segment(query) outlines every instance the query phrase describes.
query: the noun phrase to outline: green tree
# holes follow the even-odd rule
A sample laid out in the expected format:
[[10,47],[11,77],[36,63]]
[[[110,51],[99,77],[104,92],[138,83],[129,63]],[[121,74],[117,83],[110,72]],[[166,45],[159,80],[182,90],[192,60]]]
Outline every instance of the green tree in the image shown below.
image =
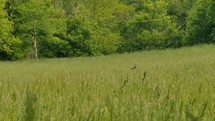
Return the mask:
[[61,57],[68,56],[68,52],[70,48],[67,41],[65,41],[56,36],[54,36],[60,34],[60,32],[66,31],[66,20],[63,14],[61,13],[63,13],[62,8],[61,10],[59,6],[53,6],[53,4],[51,0],[43,1],[45,0],[30,0],[26,2],[23,2],[14,7],[14,13],[12,17],[12,20],[16,23],[15,26],[15,35],[19,37],[24,42],[23,47],[23,48],[25,48],[26,55],[28,52],[28,54],[33,52],[33,38],[36,33],[36,36],[38,41],[38,45],[39,55],[43,57]]
[[211,41],[215,42],[215,11],[214,13],[215,9],[215,1],[211,0],[210,1],[208,7],[207,13],[206,17],[207,15],[208,21],[210,24],[209,26],[212,28],[211,31],[211,37],[210,35]]
[[93,49],[96,54],[108,54],[115,53],[120,45],[121,41],[120,32],[118,28],[118,23],[121,15],[119,9],[123,6],[119,6],[118,0],[90,0],[89,3],[85,3],[85,5],[88,9],[88,20],[91,21],[92,29],[92,33],[91,45]]
[[126,31],[123,36],[125,41],[124,40],[124,44],[123,48],[127,49],[127,51],[133,51],[142,50],[171,47],[176,47],[180,46],[180,38],[178,35],[178,31],[175,24],[172,20],[170,16],[167,15],[167,5],[165,1],[159,0],[150,1],[152,0],[147,0],[145,1],[137,1],[136,5],[135,3],[136,8],[136,13],[133,18],[129,20],[128,25]]
[[214,21],[215,16],[214,12],[215,8],[215,1],[213,0],[199,0],[192,9],[189,14],[188,21],[188,25],[186,39],[188,44],[190,45],[202,43],[210,43],[215,42],[214,37],[214,31],[215,25]]
[[168,16],[169,14],[176,23],[177,24],[177,28],[180,28],[178,29],[184,32],[186,30],[187,26],[187,22],[188,14],[190,10],[193,6],[197,0],[167,0],[168,4],[167,6]]
[[115,53],[117,50],[120,43],[120,34],[118,30],[117,32],[117,20],[113,13],[113,9],[117,6],[118,2],[117,0],[87,0],[89,1],[83,0],[79,0],[81,1],[70,3],[73,7],[73,9],[69,9],[72,11],[67,11],[67,13],[74,13],[68,18],[69,20],[69,25],[72,25],[72,27],[68,27],[68,31],[69,40],[73,42],[77,43],[70,46],[77,45],[75,48],[77,50],[81,53],[85,55],[93,55],[108,54]]
[[20,46],[21,41],[13,36],[12,34],[13,28],[13,22],[9,21],[7,13],[7,12],[6,8],[5,10],[6,0],[1,0],[0,3],[0,60],[13,60],[18,59],[23,57],[23,55],[20,51],[19,44]]

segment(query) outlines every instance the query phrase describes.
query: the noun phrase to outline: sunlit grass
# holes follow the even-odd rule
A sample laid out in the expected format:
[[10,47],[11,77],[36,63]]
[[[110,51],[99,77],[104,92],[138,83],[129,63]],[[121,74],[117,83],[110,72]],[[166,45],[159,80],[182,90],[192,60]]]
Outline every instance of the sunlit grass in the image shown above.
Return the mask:
[[[70,121],[81,120],[85,121],[96,120],[137,121],[143,120],[146,121],[164,121],[168,120],[183,121],[215,121],[215,113],[215,80],[214,76],[215,70],[215,45],[206,45],[191,48],[184,48],[176,50],[168,50],[143,52],[139,52],[131,54],[113,55],[109,56],[91,57],[85,57],[69,59],[40,59],[39,61],[29,60],[14,62],[0,62],[0,120],[7,121],[11,121],[16,120],[20,121],[24,120],[41,121]],[[130,70],[135,64],[138,69]]]

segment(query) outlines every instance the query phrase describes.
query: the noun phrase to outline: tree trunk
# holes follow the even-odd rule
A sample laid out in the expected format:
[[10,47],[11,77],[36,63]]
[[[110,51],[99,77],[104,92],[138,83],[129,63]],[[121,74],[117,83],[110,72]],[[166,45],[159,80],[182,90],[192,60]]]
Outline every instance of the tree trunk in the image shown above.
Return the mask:
[[37,34],[36,36],[36,30],[34,33],[34,55],[36,59],[38,58],[37,49],[37,39],[36,41],[37,37],[36,39]]

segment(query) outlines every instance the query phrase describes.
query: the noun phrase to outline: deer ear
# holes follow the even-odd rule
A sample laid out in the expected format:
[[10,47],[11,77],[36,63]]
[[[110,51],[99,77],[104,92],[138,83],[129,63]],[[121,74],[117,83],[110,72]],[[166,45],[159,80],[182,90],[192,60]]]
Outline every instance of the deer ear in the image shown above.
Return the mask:
[[135,65],[130,69],[132,70],[136,70],[137,66]]

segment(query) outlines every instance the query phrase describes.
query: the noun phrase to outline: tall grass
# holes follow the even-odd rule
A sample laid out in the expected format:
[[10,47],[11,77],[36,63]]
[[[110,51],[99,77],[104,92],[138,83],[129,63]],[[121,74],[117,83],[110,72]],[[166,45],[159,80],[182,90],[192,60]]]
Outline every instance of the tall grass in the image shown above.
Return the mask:
[[[38,61],[29,60],[14,62],[0,62],[0,121],[91,121],[180,121],[215,121],[215,80],[214,76],[215,70],[215,45],[205,45],[189,48],[184,48],[176,50],[151,51],[147,52],[139,52],[131,54],[116,55],[95,57],[87,57],[68,59],[42,59]],[[130,70],[134,65],[138,65],[135,70]]]

